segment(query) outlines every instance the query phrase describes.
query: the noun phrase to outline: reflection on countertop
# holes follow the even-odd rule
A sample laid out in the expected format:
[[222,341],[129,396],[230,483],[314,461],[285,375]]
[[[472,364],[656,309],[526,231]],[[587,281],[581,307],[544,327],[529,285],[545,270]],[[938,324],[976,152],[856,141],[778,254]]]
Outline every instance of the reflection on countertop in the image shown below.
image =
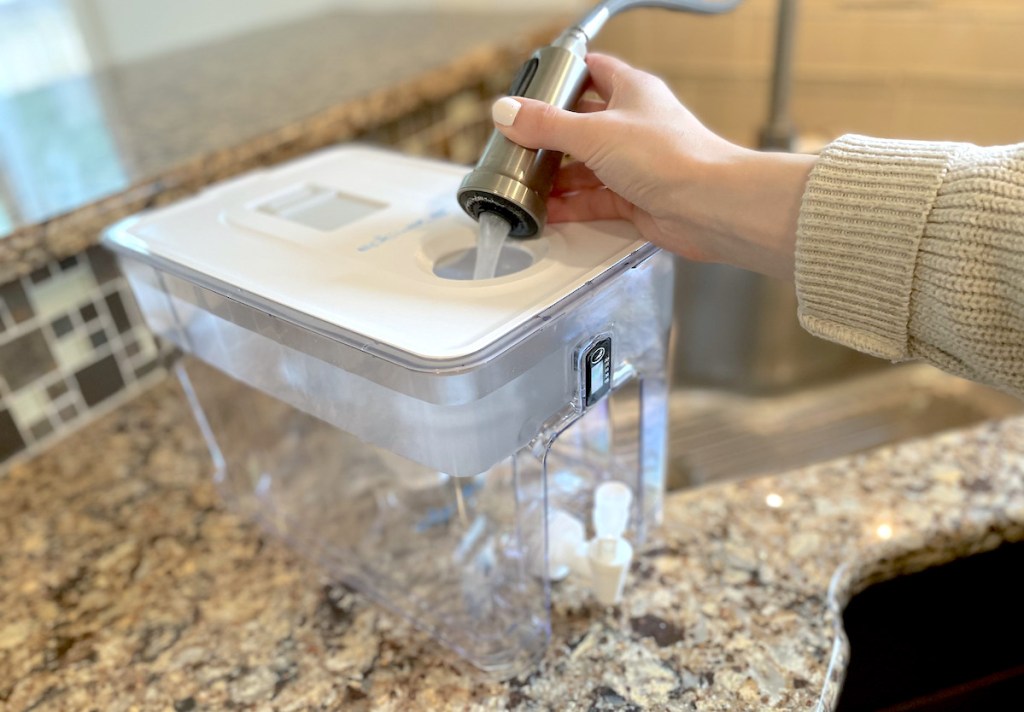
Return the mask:
[[0,699],[13,709],[55,708],[221,709],[234,706],[403,710],[464,709],[798,709],[833,704],[848,656],[844,641],[836,636],[839,611],[850,594],[870,582],[1024,538],[1024,419],[1017,418],[765,478],[700,488],[668,496],[664,528],[637,560],[624,604],[604,611],[564,590],[555,591],[552,645],[538,672],[504,683],[482,682],[409,625],[386,614],[343,587],[321,580],[313,568],[221,507],[209,477],[209,457],[176,383],[170,379],[34,460],[17,466],[0,483],[0,519],[5,525],[0,568]]
[[409,112],[421,103],[442,98],[470,84],[510,70],[533,47],[549,39],[560,27],[559,18],[532,13],[342,13],[325,15],[65,81],[0,99],[0,283],[27,272],[43,260],[75,253],[95,241],[102,227],[154,203],[172,200],[219,179],[300,154],[357,135],[358,131]]

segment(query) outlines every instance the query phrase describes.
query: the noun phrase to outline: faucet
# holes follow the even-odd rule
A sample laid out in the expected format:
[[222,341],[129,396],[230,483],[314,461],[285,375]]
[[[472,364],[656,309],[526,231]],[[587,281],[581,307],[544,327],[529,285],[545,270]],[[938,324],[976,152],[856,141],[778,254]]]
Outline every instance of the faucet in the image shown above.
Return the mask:
[[[555,151],[528,149],[514,143],[495,130],[475,167],[463,180],[457,192],[458,202],[470,216],[479,221],[483,214],[490,213],[501,217],[510,227],[509,236],[524,238],[539,235],[546,221],[546,202],[563,155]],[[611,17],[625,10],[640,7],[656,7],[703,14],[719,14],[734,9],[741,0],[603,0],[577,23],[568,28],[550,45],[539,49],[523,64],[512,83],[508,94],[540,100],[563,109],[571,109],[579,99],[588,78],[586,61],[587,45]]]

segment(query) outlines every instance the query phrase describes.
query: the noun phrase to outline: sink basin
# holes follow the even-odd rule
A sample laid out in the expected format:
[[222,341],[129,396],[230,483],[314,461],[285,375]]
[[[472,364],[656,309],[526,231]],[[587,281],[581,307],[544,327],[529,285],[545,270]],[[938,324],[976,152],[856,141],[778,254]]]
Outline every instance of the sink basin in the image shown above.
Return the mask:
[[1002,392],[955,377],[924,364],[884,365],[839,379],[771,395],[747,395],[724,390],[691,388],[676,384],[670,397],[670,453],[668,483],[670,490],[785,471],[818,462],[954,428],[965,427],[984,420],[1005,417],[1024,411],[1024,402]]
[[885,445],[1024,411],[1024,402],[1003,393],[960,379],[923,364],[894,365],[810,335],[797,323],[797,300],[794,285],[722,265],[693,263],[677,258],[674,325],[673,374],[670,420],[669,489],[678,489],[784,471]]
[[1014,543],[930,569],[869,586],[850,600],[842,617],[850,648],[850,662],[836,709],[840,712],[871,710],[894,712],[938,712],[1021,709],[1024,693],[1024,607],[1018,577],[1024,564],[1024,543]]

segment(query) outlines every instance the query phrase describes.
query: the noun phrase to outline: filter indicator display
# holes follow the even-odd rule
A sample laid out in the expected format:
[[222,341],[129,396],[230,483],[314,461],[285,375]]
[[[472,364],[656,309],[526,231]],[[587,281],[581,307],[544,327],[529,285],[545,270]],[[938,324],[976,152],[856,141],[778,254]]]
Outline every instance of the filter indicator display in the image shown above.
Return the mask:
[[580,358],[579,369],[582,379],[582,399],[584,406],[588,407],[600,400],[611,390],[611,352],[612,348],[611,337],[603,337],[582,351]]
[[605,368],[603,360],[592,364],[591,366],[590,383],[603,383],[604,380]]

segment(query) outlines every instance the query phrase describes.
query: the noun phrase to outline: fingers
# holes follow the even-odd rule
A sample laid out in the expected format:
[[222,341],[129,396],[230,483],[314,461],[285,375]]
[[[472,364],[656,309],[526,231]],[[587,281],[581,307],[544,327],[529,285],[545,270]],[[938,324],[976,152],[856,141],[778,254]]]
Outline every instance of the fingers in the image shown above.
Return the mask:
[[634,70],[630,65],[614,57],[598,53],[589,53],[586,58],[592,86],[605,102],[610,101],[615,92]]
[[580,162],[572,162],[562,166],[555,177],[552,188],[553,195],[595,188],[602,186],[603,182],[590,169]]
[[550,197],[548,201],[548,218],[551,223],[615,219],[623,219],[630,220],[633,214],[634,206],[617,194],[607,188],[602,187],[563,195]]
[[594,132],[595,126],[590,122],[595,115],[562,110],[543,102],[521,97],[503,97],[493,104],[492,113],[497,129],[514,142],[525,147],[535,149],[543,148],[571,154],[583,160],[590,156],[595,139]]
[[527,148],[556,150],[586,161],[592,154],[599,139],[597,135],[599,125],[585,121],[589,114],[598,114],[608,108],[608,101],[623,77],[631,77],[636,73],[625,62],[606,55],[592,54],[587,57],[593,88],[602,99],[584,98],[577,103],[575,112],[561,110],[542,102],[523,97],[503,97],[493,104],[492,113],[497,129],[514,142]]
[[594,113],[606,110],[608,105],[605,101],[596,99],[582,99],[576,104],[575,111],[578,113]]

